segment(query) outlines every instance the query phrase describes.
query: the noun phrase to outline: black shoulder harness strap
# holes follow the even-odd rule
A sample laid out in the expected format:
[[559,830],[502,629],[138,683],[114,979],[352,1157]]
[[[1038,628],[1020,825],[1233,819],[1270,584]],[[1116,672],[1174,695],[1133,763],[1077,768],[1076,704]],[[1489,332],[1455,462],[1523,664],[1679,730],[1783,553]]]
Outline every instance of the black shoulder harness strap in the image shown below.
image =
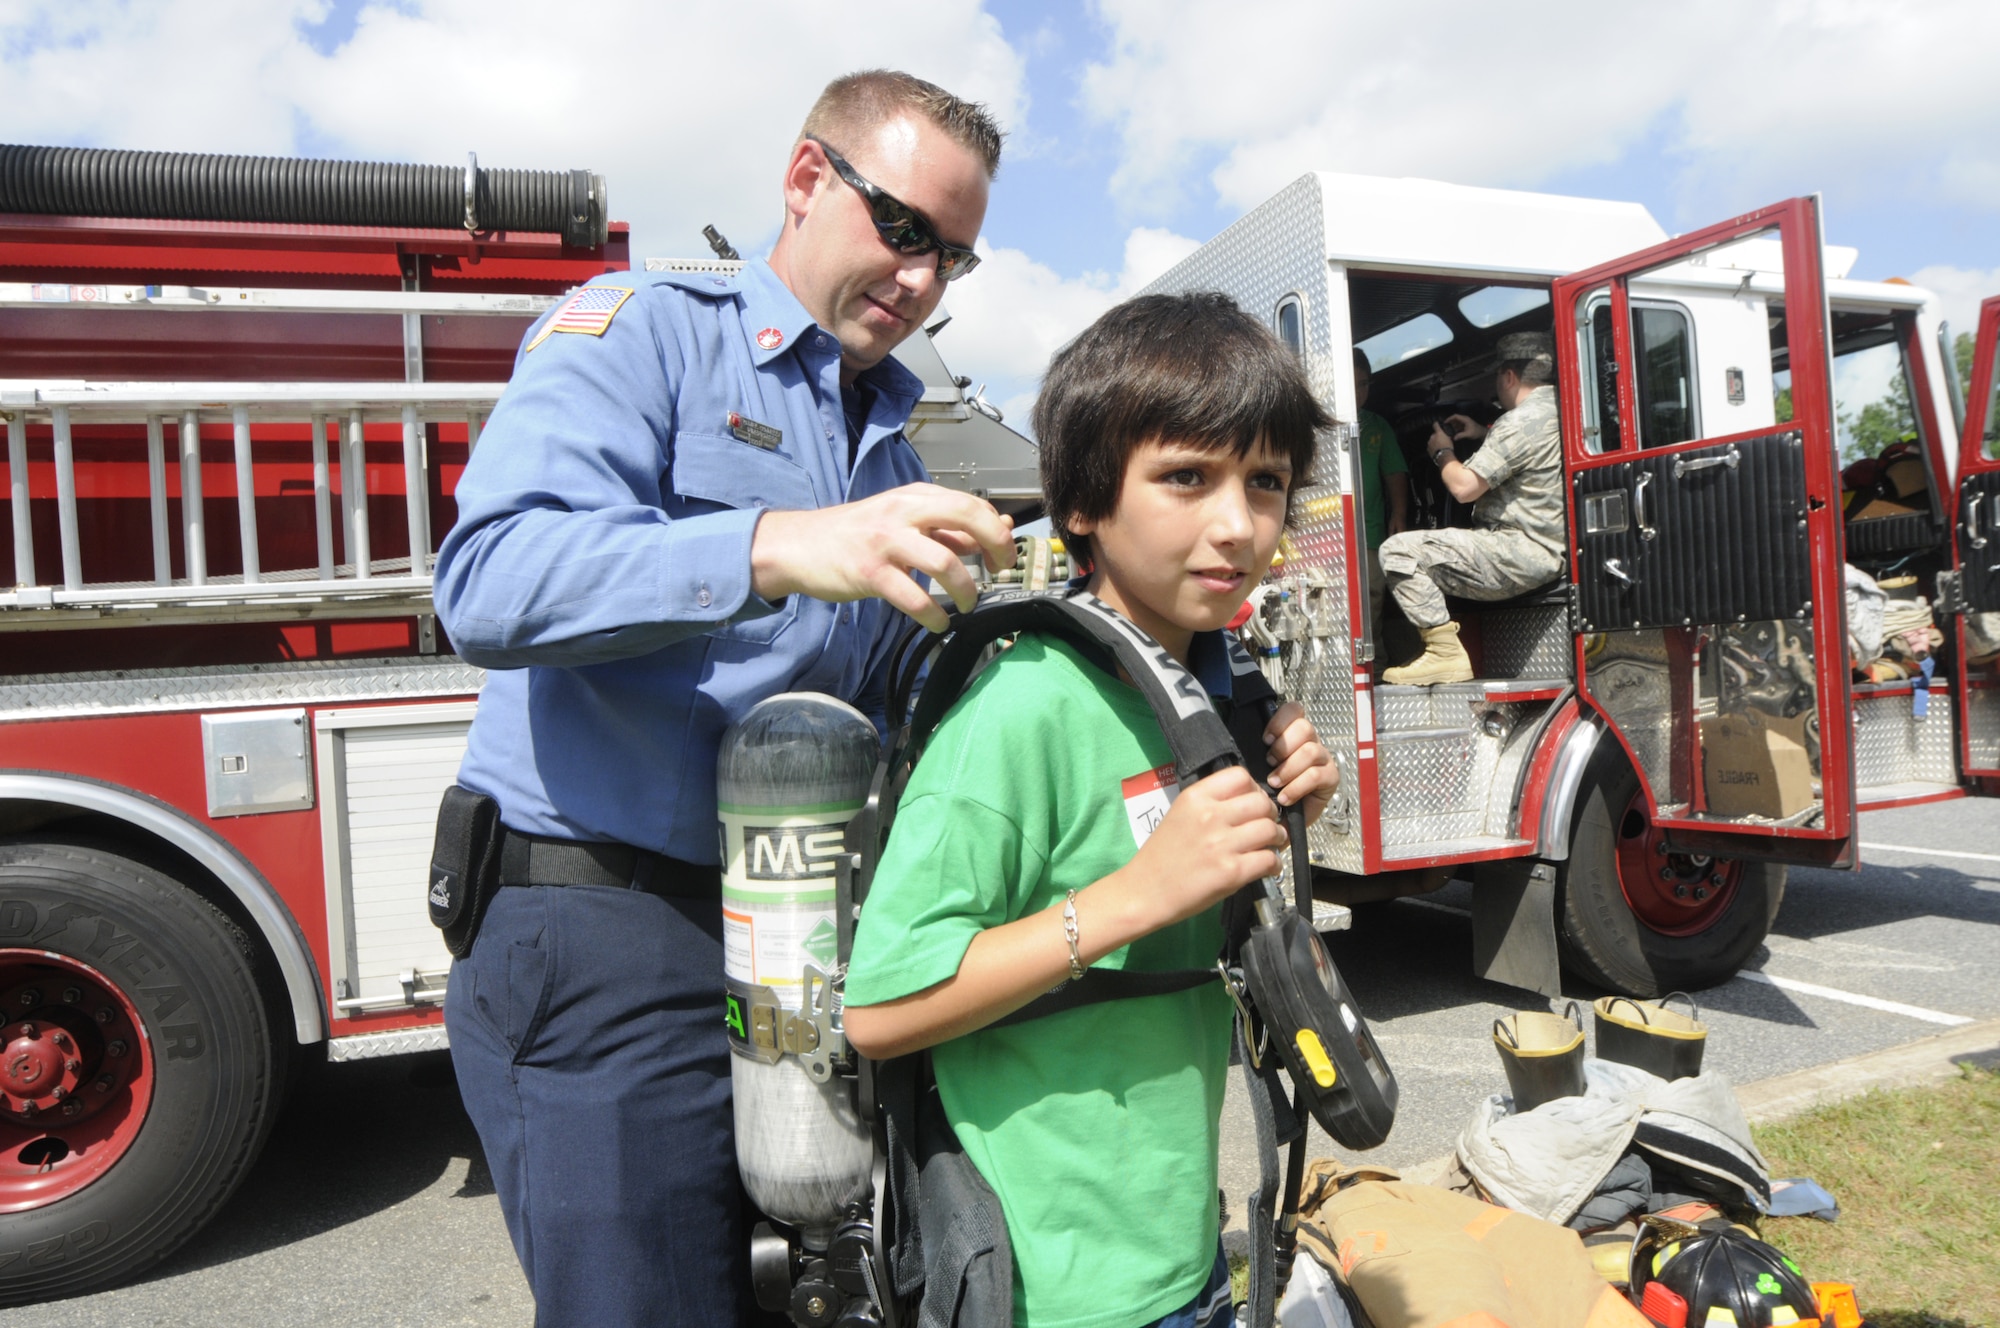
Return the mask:
[[[1061,595],[1004,590],[984,595],[973,610],[954,617],[952,629],[932,668],[911,720],[908,741],[913,760],[947,710],[960,696],[989,644],[1025,630],[1044,630],[1106,648],[1147,697],[1175,756],[1178,776],[1185,784],[1241,758],[1237,744],[1201,685],[1187,669],[1124,617],[1085,590]],[[1252,706],[1276,696],[1241,645],[1228,641],[1237,703]]]
[[[964,691],[991,644],[1024,631],[1044,631],[1106,650],[1147,698],[1173,751],[1178,781],[1184,786],[1227,765],[1246,762],[1258,776],[1266,770],[1261,740],[1241,746],[1248,725],[1259,734],[1276,696],[1261,672],[1233,636],[1226,638],[1232,674],[1231,722],[1223,720],[1201,683],[1163,648],[1095,596],[1081,590],[1059,594],[1004,590],[984,595],[973,610],[954,616],[951,630],[933,662],[902,745],[902,757],[913,766],[939,722]],[[1186,991],[1219,979],[1217,970],[1130,971],[1092,968],[1083,980],[1067,981],[987,1027],[1006,1027],[1102,1002]]]

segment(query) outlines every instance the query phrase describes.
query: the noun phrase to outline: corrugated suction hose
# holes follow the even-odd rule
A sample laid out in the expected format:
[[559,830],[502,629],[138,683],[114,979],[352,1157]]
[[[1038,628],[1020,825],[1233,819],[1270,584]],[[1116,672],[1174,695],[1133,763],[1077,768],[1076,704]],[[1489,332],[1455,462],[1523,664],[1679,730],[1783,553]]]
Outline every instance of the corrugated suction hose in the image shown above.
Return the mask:
[[466,167],[76,148],[0,145],[0,212],[266,223],[557,232],[573,247],[596,247],[607,241],[608,216],[603,176],[587,171],[482,170],[472,158]]

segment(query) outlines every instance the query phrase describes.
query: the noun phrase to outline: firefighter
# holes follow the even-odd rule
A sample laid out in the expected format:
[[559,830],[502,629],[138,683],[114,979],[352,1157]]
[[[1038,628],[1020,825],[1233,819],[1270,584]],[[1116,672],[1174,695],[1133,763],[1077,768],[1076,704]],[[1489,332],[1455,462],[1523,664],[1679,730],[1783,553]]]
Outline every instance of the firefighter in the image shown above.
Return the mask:
[[[1383,672],[1385,684],[1428,685],[1472,680],[1475,673],[1444,600],[1445,593],[1482,601],[1504,600],[1540,588],[1562,574],[1565,532],[1560,441],[1551,336],[1543,333],[1511,333],[1497,340],[1496,394],[1505,412],[1489,429],[1458,413],[1435,425],[1425,447],[1446,488],[1458,502],[1474,503],[1474,529],[1415,530],[1389,537],[1381,546],[1380,561],[1392,595],[1425,642],[1424,652],[1409,663]],[[1456,442],[1484,438],[1484,445],[1465,463],[1456,459]]]
[[983,108],[905,74],[873,70],[835,80],[813,106],[784,169],[782,230],[771,255],[734,275],[619,272],[595,280],[535,325],[457,492],[460,515],[436,565],[436,607],[460,655],[489,669],[458,783],[497,802],[492,893],[469,951],[454,965],[446,1014],[454,1065],[543,1325],[734,1325],[749,1315],[746,1205],[737,1176],[725,1025],[715,766],[723,730],[762,699],[791,689],[834,693],[881,717],[887,648],[902,612],[942,630],[947,620],[921,582],[928,575],[968,609],[976,591],[961,554],[1012,564],[1011,527],[984,500],[931,485],[903,431],[923,385],[888,353],[927,323],[950,280],[970,272],[1003,137]]

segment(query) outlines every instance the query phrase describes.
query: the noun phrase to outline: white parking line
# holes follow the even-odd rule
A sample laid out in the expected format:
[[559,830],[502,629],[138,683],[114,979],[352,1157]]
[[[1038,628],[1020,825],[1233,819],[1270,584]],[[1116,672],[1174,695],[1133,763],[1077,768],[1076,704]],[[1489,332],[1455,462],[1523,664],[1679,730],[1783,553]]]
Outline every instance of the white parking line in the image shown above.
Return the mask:
[[1911,846],[1864,842],[1859,846],[1866,851],[1894,852],[1933,857],[1972,860],[2000,864],[2000,855],[1972,853]]
[[1795,993],[1814,996],[1947,1026],[1960,1026],[1974,1022],[1968,1017],[1940,1012],[1862,994],[1844,991],[1746,969],[1737,974],[1741,979],[1772,986]]

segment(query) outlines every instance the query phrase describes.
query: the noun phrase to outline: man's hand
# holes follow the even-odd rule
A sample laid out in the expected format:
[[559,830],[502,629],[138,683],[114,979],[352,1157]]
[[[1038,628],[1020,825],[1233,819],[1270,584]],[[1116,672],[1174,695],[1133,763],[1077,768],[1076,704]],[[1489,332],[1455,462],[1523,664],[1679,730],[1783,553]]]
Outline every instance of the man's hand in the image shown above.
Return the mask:
[[1158,826],[1126,867],[1092,886],[1090,891],[1118,895],[1114,909],[1135,911],[1130,934],[1143,935],[1195,915],[1225,899],[1247,884],[1278,872],[1278,853],[1289,841],[1271,797],[1258,788],[1247,770],[1234,765],[1182,789]]
[[1287,806],[1302,802],[1307,825],[1317,822],[1338,786],[1339,772],[1328,751],[1322,746],[1301,702],[1288,701],[1275,713],[1263,732],[1272,769],[1268,782],[1278,791],[1277,801]]
[[1475,441],[1483,439],[1489,431],[1487,427],[1462,414],[1452,414],[1443,421],[1445,436],[1454,441]]
[[994,571],[1014,565],[1012,523],[982,499],[932,484],[912,484],[857,501],[815,510],[765,512],[757,524],[751,550],[752,590],[762,598],[773,602],[795,593],[836,603],[878,597],[934,631],[944,631],[950,619],[912,574],[920,572],[945,589],[960,610],[970,610],[977,598],[976,584],[960,558],[977,551]]

